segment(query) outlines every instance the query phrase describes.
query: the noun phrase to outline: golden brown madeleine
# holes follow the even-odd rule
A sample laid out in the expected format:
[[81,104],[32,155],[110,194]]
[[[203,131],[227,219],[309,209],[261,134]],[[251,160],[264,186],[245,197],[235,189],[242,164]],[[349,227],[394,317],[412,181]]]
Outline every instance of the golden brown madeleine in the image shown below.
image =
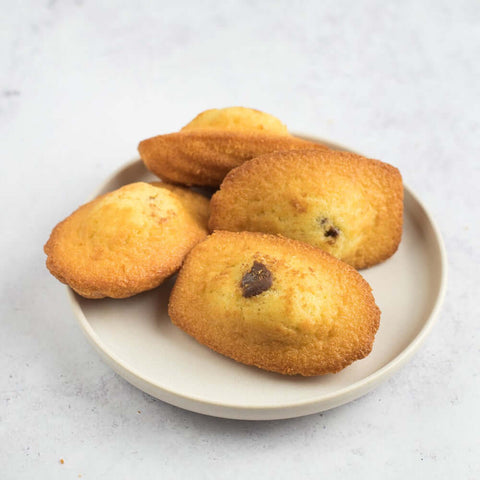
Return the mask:
[[259,111],[240,107],[232,107],[219,110],[208,110],[199,115],[178,133],[157,136],[140,142],[138,149],[141,157],[148,169],[164,180],[185,185],[218,186],[231,169],[256,156],[279,150],[289,150],[303,148],[316,148],[327,151],[326,146],[307,141],[290,135],[283,124],[275,117]]
[[178,270],[184,258],[193,246],[204,239],[207,234],[206,225],[208,217],[208,200],[202,196],[183,188],[158,182],[150,183],[137,182],[101,196],[82,206],[55,227],[44,249],[47,256],[47,267],[54,276],[83,296],[89,298],[101,298],[105,297],[124,298],[158,286],[163,280]]
[[206,110],[198,115],[188,124],[182,128],[182,131],[196,130],[201,129],[219,129],[223,131],[245,131],[266,132],[273,134],[289,136],[287,128],[280,120],[273,116],[255,109],[243,107],[226,107],[228,108]]
[[337,372],[370,353],[379,324],[380,312],[376,305],[369,285],[355,269],[315,247],[283,237],[251,232],[224,232],[218,231],[196,246],[187,257],[178,277],[170,298],[169,315],[174,323],[201,343],[222,354],[243,363],[284,374],[316,375]]
[[403,219],[403,187],[400,172],[394,167],[377,160],[372,160],[352,153],[333,151],[307,150],[267,154],[249,161],[229,173],[211,200],[210,230],[255,231],[282,235],[314,245],[357,268],[364,268],[386,260],[397,250],[401,238]]

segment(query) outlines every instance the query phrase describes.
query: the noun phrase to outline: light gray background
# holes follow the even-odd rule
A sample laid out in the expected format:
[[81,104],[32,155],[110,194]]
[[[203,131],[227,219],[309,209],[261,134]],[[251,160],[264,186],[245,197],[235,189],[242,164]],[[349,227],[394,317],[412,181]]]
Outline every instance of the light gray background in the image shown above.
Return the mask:
[[[54,1],[2,2],[0,37],[1,220],[0,425],[0,479],[35,479],[228,478],[345,478],[479,479],[479,270],[480,5],[479,1],[334,1],[324,2],[184,1],[158,2]],[[348,405],[324,413],[297,419],[256,423],[216,419],[184,411],[158,401],[129,385],[106,366],[84,338],[70,309],[64,289],[45,269],[42,248],[53,226],[85,200],[105,177],[135,155],[139,139],[176,130],[204,109],[233,105],[251,106],[277,115],[292,129],[328,138],[400,167],[405,181],[430,209],[444,236],[449,256],[449,283],[445,304],[431,336],[409,364],[375,391]]]

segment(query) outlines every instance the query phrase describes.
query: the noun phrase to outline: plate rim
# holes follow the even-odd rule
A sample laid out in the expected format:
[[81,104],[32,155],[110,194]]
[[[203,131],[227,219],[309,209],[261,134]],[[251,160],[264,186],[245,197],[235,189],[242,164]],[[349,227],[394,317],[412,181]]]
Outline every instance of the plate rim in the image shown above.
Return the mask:
[[[430,212],[419,198],[404,184],[404,190],[420,208],[430,224],[439,252],[439,266],[441,272],[437,294],[431,311],[423,326],[411,342],[395,357],[386,364],[366,377],[328,394],[320,396],[309,397],[303,400],[270,406],[262,405],[244,405],[227,402],[216,403],[201,397],[172,390],[160,384],[127,364],[106,345],[92,327],[77,300],[77,295],[70,287],[65,286],[72,309],[79,324],[87,338],[101,356],[117,373],[134,386],[158,399],[187,410],[222,418],[254,420],[286,419],[321,412],[342,405],[360,397],[397,371],[410,359],[423,343],[435,324],[445,296],[447,281],[447,254],[440,231]],[[103,191],[110,181],[129,168],[140,162],[138,157],[115,169],[96,189],[89,199],[95,198]],[[295,133],[296,136],[328,145],[335,149],[359,153],[340,144],[312,135]],[[155,389],[146,388],[145,384]],[[321,404],[327,404],[324,409]]]

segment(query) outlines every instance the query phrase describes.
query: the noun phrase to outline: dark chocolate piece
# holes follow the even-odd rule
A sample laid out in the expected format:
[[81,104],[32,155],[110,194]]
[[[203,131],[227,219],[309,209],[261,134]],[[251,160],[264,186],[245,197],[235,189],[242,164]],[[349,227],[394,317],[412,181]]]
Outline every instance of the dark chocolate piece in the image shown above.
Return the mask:
[[324,236],[326,237],[330,237],[331,241],[328,243],[333,243],[334,240],[338,237],[340,233],[340,229],[334,226],[328,218],[322,217],[324,218],[319,218],[318,221],[320,225],[324,232]]
[[324,235],[327,237],[331,237],[335,238],[339,235],[339,231],[336,227],[331,226],[328,230],[327,229]]
[[272,286],[272,275],[265,265],[255,260],[252,267],[243,277],[241,281],[242,294],[246,298],[258,295],[267,290]]

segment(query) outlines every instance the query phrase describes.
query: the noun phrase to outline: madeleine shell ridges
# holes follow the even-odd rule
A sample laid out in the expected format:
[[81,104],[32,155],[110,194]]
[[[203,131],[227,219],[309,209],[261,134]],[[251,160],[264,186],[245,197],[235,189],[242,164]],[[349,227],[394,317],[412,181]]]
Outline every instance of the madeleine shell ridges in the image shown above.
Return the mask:
[[304,148],[329,149],[326,146],[298,138],[289,134],[286,127],[276,117],[260,111],[243,107],[229,107],[222,109],[211,109],[203,112],[178,132],[157,136],[141,141],[138,148],[141,157],[147,168],[163,180],[184,185],[211,186],[218,187],[225,176],[230,170],[255,157],[274,151]]

